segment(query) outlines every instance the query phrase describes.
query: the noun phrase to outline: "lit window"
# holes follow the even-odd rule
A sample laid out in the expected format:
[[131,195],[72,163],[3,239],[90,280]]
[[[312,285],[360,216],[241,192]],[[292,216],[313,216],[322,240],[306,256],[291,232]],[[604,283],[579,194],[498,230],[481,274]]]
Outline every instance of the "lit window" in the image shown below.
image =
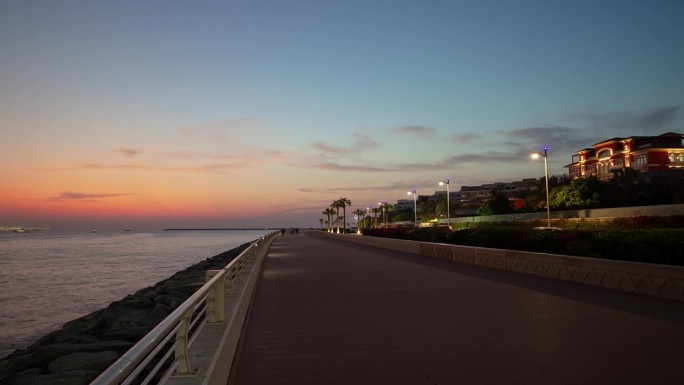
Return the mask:
[[676,160],[676,155],[672,153],[670,153],[669,156],[670,163],[674,163]]
[[641,155],[643,156],[637,156],[636,159],[636,165],[638,166],[642,166],[647,164],[647,159],[645,155]]
[[684,154],[678,154],[678,156],[679,162],[683,162],[684,164]]

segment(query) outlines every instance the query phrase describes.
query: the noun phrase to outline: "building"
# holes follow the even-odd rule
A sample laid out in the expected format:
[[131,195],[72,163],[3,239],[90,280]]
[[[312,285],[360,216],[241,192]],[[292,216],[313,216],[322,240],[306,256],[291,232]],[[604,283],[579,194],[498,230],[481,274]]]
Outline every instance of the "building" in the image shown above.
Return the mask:
[[394,210],[396,211],[409,210],[414,210],[414,203],[413,199],[401,199],[397,201],[397,202],[394,206]]
[[657,136],[635,136],[624,138],[611,138],[595,144],[591,147],[580,150],[572,157],[572,163],[565,166],[569,171],[570,178],[578,178],[596,176],[600,179],[608,179],[612,177],[612,170],[630,168],[640,171],[644,173],[657,170],[678,169],[684,169],[684,148],[682,144],[683,134],[668,132]]

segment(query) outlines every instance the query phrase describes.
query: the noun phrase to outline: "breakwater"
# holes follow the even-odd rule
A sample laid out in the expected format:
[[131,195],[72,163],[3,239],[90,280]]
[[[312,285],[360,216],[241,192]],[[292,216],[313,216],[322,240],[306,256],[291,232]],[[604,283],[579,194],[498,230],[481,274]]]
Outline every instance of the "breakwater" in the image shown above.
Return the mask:
[[223,268],[250,245],[246,243],[236,248],[207,259],[173,275],[169,278],[112,303],[105,308],[66,323],[62,328],[45,336],[27,348],[18,350],[0,361],[0,384],[15,385],[26,385],[52,383],[71,385],[87,384],[138,341],[194,292],[205,283],[205,270]]

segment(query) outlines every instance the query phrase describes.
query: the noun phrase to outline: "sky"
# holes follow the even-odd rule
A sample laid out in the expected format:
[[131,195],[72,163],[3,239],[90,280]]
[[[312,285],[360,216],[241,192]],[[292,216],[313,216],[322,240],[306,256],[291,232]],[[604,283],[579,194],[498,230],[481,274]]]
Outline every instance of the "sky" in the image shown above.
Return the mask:
[[450,176],[452,192],[464,186],[544,177],[543,162],[531,160],[529,154],[548,145],[549,173],[565,175],[573,154],[606,138],[684,132],[684,1],[591,0],[449,1],[360,0],[139,1],[1,0],[0,5],[0,224],[68,229],[159,229],[173,227],[318,227],[322,212],[335,198],[348,197],[354,209],[407,198],[406,191],[416,188],[419,195],[430,195],[441,189],[436,183]]

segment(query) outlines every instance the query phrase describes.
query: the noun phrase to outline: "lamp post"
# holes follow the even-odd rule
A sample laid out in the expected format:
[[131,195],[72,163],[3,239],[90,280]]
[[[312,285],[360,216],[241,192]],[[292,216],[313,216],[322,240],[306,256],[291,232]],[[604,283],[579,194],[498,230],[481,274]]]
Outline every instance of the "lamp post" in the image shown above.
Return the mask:
[[414,203],[414,226],[417,226],[417,211],[416,194],[416,190],[414,187],[414,189],[406,193],[409,195],[413,195]]
[[450,229],[450,187],[449,189],[450,183],[450,177],[447,177],[444,181],[440,181],[438,185],[446,185],[447,191],[447,220],[448,226]]
[[548,146],[543,146],[543,152],[535,152],[530,155],[534,159],[538,159],[541,155],[544,159],[545,180],[546,192],[546,197],[547,219],[547,227],[551,227],[550,224],[550,216],[549,193],[549,188],[548,171],[547,158]]

